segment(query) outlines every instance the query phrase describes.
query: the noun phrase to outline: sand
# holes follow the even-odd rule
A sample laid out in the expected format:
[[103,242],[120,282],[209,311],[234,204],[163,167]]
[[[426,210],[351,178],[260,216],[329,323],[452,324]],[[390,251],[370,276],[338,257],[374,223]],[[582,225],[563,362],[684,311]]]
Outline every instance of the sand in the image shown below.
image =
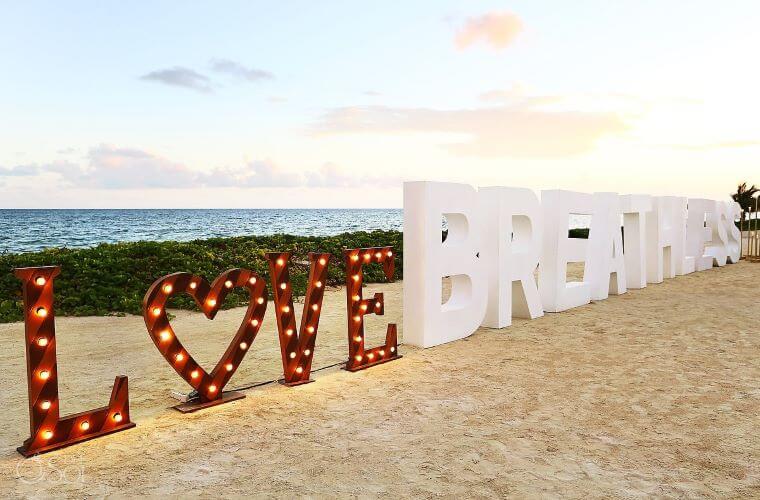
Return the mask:
[[[128,374],[134,429],[26,460],[14,451],[28,435],[23,324],[0,325],[0,492],[3,496],[182,495],[353,497],[396,496],[496,497],[505,496],[634,497],[647,495],[703,497],[760,496],[760,295],[760,264],[743,263],[675,279],[577,309],[531,321],[517,320],[512,327],[500,330],[481,329],[468,339],[425,350],[402,346],[402,359],[353,374],[332,367],[314,373],[317,382],[291,389],[273,383],[245,391],[247,398],[186,416],[173,410],[169,390],[187,387],[152,346],[140,317],[58,319],[58,352],[63,414],[106,404],[114,375]],[[197,359],[210,366],[224,349],[242,313],[230,309],[211,322],[194,312],[178,312],[174,324],[179,336]],[[344,291],[331,289],[326,297],[315,356],[315,368],[337,364],[346,358]],[[228,389],[278,378],[281,369],[273,319],[271,314]],[[386,292],[386,318],[369,318],[370,340],[384,338],[383,321],[401,321],[401,283],[370,286],[368,290]]]

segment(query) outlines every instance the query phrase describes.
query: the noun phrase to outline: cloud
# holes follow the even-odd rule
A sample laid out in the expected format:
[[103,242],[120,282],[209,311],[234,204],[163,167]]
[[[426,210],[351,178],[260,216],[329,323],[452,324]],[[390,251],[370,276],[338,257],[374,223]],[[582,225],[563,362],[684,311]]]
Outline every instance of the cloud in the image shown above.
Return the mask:
[[84,165],[67,162],[57,162],[46,164],[27,164],[6,168],[0,167],[0,178],[19,177],[35,178],[56,173],[63,183],[71,187],[97,189],[180,189],[204,187],[213,188],[267,188],[318,187],[323,188],[360,186],[365,185],[385,186],[401,181],[394,178],[356,175],[346,171],[331,163],[326,163],[315,169],[306,169],[299,171],[287,171],[271,161],[253,161],[238,167],[218,167],[205,172],[192,169],[184,165],[138,149],[113,147],[108,145],[100,145],[90,150]]
[[579,155],[592,150],[598,139],[606,135],[624,132],[628,127],[616,113],[542,109],[537,103],[540,99],[523,99],[516,103],[483,108],[443,110],[424,108],[396,108],[381,106],[359,106],[338,108],[328,111],[313,128],[315,134],[372,133],[388,134],[414,132],[431,133],[448,133],[469,136],[469,140],[446,144],[442,146],[455,154],[484,157],[557,157]]
[[174,67],[155,71],[146,74],[140,77],[141,80],[150,81],[161,83],[166,85],[182,87],[204,93],[209,93],[214,91],[209,78],[191,69],[178,66]]
[[250,68],[233,61],[225,59],[213,59],[211,62],[211,67],[214,72],[225,73],[237,78],[251,82],[257,82],[263,80],[271,80],[275,76],[271,73],[260,69]]
[[749,147],[755,147],[760,146],[760,140],[734,140],[730,141],[723,141],[700,144],[667,144],[661,145],[661,147],[692,151],[704,151],[724,149],[744,148]]
[[466,49],[480,40],[488,44],[493,48],[498,50],[503,49],[510,45],[515,39],[518,34],[523,30],[523,24],[520,18],[515,14],[508,12],[491,12],[478,17],[468,18],[464,24],[455,35],[455,46],[461,50]]

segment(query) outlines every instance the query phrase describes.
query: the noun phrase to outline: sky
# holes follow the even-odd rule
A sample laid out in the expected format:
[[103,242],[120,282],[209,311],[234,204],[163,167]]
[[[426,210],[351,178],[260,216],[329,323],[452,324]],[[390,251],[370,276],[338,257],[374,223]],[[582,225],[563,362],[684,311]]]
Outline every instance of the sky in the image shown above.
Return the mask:
[[0,19],[0,208],[118,208],[401,207],[403,181],[425,180],[549,189],[660,194],[726,199],[740,181],[760,183],[760,66],[758,62],[760,1],[608,1],[339,1],[110,2],[28,2],[5,2]]

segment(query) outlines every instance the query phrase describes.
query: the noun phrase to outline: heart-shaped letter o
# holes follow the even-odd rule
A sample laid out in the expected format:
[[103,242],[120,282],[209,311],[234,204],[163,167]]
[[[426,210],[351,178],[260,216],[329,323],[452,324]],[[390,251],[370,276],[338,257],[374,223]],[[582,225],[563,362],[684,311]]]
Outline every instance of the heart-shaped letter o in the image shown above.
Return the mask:
[[[205,403],[221,399],[223,389],[236,370],[258,333],[267,305],[267,295],[266,284],[258,275],[247,269],[232,269],[222,273],[210,286],[204,278],[187,273],[174,273],[159,279],[148,289],[143,302],[143,314],[147,329],[156,346],[166,360],[188,384],[198,391],[201,403]],[[180,293],[187,293],[192,296],[208,319],[213,319],[229,292],[236,287],[243,287],[248,289],[250,297],[249,305],[240,327],[221,358],[210,373],[200,366],[183,346],[170,325],[166,311],[166,303],[171,296]]]

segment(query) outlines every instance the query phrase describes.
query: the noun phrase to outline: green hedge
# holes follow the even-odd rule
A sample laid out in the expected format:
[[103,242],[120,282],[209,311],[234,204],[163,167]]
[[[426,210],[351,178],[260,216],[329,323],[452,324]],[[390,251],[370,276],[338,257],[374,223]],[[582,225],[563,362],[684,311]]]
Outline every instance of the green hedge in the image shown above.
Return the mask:
[[[270,251],[287,251],[292,253],[290,273],[295,295],[304,295],[308,273],[307,253],[311,251],[327,252],[333,254],[328,273],[328,285],[340,285],[345,281],[342,249],[378,246],[393,246],[396,254],[396,279],[402,278],[402,233],[395,231],[376,231],[347,233],[328,237],[304,237],[284,235],[218,238],[185,242],[144,242],[105,244],[83,249],[48,249],[40,252],[0,255],[0,323],[23,320],[22,309],[21,282],[11,273],[15,267],[58,265],[63,268],[55,283],[56,314],[74,316],[106,315],[123,313],[140,314],[142,299],[149,286],[157,279],[167,274],[182,271],[194,273],[211,280],[225,270],[238,267],[251,269],[269,281],[268,264],[263,255]],[[371,283],[385,281],[380,265],[373,264],[365,268],[365,281]],[[247,300],[242,290],[229,295],[222,307],[227,308],[245,304]],[[173,306],[192,310],[196,306],[188,295],[172,299]]]

